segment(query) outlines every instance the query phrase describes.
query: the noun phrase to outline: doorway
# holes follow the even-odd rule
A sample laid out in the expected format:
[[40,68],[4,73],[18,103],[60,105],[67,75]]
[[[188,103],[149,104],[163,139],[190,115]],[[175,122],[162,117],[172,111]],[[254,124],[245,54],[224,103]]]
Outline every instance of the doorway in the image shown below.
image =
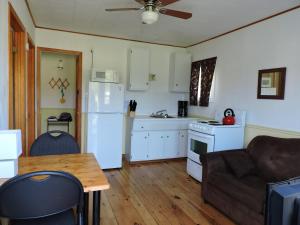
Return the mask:
[[[68,132],[75,137],[76,140],[79,145],[81,144],[81,128],[82,84],[82,53],[77,51],[72,51],[57,49],[38,47],[37,50],[37,124],[37,134],[39,135],[48,131],[55,130],[60,130]],[[72,117],[72,121],[57,121],[63,113],[66,113]]]

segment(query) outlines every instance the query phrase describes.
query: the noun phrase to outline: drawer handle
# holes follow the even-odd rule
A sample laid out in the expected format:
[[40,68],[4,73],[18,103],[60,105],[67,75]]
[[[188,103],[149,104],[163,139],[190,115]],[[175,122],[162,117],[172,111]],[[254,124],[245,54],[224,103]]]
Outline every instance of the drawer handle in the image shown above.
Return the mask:
[[142,129],[145,127],[141,126]]

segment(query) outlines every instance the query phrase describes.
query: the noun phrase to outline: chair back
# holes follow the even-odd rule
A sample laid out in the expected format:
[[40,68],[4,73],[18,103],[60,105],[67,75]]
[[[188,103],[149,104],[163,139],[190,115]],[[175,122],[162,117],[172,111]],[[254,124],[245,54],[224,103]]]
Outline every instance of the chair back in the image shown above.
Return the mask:
[[30,150],[30,155],[33,156],[52,155],[65,154],[69,154],[80,153],[80,149],[74,137],[67,133],[62,131],[50,131],[48,132],[43,134],[38,137],[34,142]]
[[75,177],[69,173],[53,171],[40,171],[17,176],[4,183],[0,188],[0,217],[12,219],[35,219],[57,214],[65,211],[77,206],[78,208],[78,213],[81,213],[83,208],[83,188],[81,182]]

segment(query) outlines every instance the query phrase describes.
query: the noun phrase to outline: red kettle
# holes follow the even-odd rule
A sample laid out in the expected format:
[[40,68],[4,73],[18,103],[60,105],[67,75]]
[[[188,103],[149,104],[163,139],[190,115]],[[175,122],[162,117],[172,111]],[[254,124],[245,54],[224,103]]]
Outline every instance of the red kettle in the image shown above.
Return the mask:
[[234,125],[235,123],[235,116],[234,111],[230,108],[226,109],[224,112],[223,125]]

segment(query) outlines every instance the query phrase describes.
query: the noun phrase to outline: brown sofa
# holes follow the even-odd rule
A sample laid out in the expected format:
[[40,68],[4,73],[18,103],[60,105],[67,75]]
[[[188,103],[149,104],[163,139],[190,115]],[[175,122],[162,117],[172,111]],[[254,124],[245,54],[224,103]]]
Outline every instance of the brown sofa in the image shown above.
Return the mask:
[[246,149],[218,152],[209,153],[201,157],[203,168],[202,195],[205,201],[218,209],[238,224],[243,225],[264,225],[264,210],[266,187],[267,182],[273,182],[295,177],[300,175],[300,139],[287,139],[264,136],[257,136],[251,141]]

